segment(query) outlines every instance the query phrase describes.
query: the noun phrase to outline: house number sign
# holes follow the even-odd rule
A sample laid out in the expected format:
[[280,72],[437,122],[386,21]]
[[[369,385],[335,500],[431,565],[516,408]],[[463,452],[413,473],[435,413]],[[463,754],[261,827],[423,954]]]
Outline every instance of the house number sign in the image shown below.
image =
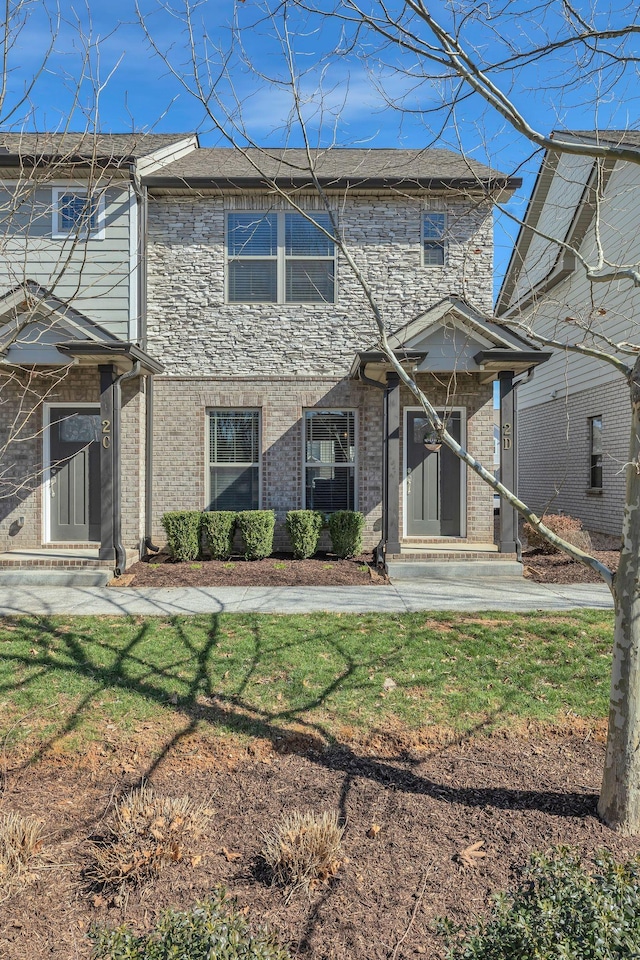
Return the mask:
[[111,445],[111,421],[107,419],[101,420],[102,430],[102,445],[104,449],[109,449]]
[[504,423],[502,429],[502,446],[504,450],[508,450],[512,448],[511,423]]

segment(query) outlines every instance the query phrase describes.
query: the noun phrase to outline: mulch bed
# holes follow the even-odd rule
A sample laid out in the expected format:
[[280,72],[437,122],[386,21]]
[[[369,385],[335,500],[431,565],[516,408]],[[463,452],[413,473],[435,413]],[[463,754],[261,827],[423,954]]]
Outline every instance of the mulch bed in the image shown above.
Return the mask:
[[[545,555],[537,551],[523,551],[524,576],[537,582],[566,584],[577,583],[599,583],[603,582],[596,572],[562,554]],[[611,551],[593,551],[593,555],[615,573],[618,567],[619,557],[619,550]]]
[[[319,745],[298,754],[286,737],[242,743],[186,737],[151,770],[149,762],[123,744],[100,743],[77,761],[55,756],[34,765],[9,759],[0,811],[19,810],[44,820],[47,839],[30,883],[0,907],[0,955],[5,960],[82,960],[91,956],[86,934],[91,923],[117,925],[125,921],[147,930],[164,907],[188,908],[222,882],[254,923],[273,925],[294,956],[319,960],[395,960],[443,958],[443,946],[430,924],[440,914],[462,922],[486,909],[489,895],[508,886],[530,851],[568,842],[586,856],[606,846],[619,860],[640,853],[640,840],[618,836],[596,818],[596,801],[604,755],[601,732],[577,723],[574,729],[475,739],[441,745],[401,742],[382,736],[366,745],[349,743],[327,749]],[[89,890],[82,877],[91,852],[90,837],[103,831],[114,796],[138,783],[145,773],[158,791],[207,799],[216,812],[198,847],[154,879],[119,896]],[[261,836],[286,810],[337,810],[345,825],[343,860],[334,879],[311,895],[297,894],[287,903],[283,890],[270,885],[260,860]],[[461,853],[481,840],[485,855],[466,866]]]
[[342,585],[365,586],[388,582],[384,574],[380,573],[372,562],[371,554],[352,559],[341,560],[330,554],[321,554],[309,560],[294,560],[290,554],[275,554],[266,559],[250,561],[235,557],[229,561],[203,560],[195,562],[177,562],[163,552],[131,565],[120,581],[112,581],[112,585],[140,587],[267,586],[337,586]]

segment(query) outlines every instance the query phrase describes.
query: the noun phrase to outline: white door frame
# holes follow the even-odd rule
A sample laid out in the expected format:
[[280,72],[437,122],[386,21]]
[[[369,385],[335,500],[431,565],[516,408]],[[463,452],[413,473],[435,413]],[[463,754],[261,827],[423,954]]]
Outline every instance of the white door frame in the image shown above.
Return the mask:
[[[403,511],[402,538],[410,540],[420,540],[426,538],[417,536],[408,536],[407,531],[407,434],[408,414],[412,412],[425,412],[422,406],[405,406],[403,413],[403,453],[402,476],[402,497]],[[460,538],[466,538],[467,516],[466,506],[467,496],[467,474],[466,465],[460,460],[461,479],[460,502]],[[466,406],[461,406],[447,407],[447,412],[461,414],[461,446],[466,447]],[[444,541],[455,539],[447,536],[427,539],[440,539]],[[441,417],[446,412],[436,405],[436,410]]]
[[51,401],[43,403],[43,466],[42,475],[43,479],[42,486],[42,543],[53,543],[51,536],[51,505],[50,501],[51,483],[51,465],[50,442],[51,408],[67,408],[71,409],[88,408],[100,411],[100,402],[55,402]]

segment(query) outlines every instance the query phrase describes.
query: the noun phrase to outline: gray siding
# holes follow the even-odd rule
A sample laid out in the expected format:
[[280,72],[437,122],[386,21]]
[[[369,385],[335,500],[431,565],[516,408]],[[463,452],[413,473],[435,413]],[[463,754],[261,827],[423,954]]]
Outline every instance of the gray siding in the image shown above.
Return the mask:
[[104,239],[89,238],[85,240],[54,239],[53,194],[54,186],[40,186],[32,190],[5,184],[0,200],[0,295],[29,279],[35,281],[51,291],[57,297],[72,304],[75,309],[109,329],[112,333],[125,339],[129,336],[130,292],[130,187],[126,184],[111,185],[104,188],[105,212]]

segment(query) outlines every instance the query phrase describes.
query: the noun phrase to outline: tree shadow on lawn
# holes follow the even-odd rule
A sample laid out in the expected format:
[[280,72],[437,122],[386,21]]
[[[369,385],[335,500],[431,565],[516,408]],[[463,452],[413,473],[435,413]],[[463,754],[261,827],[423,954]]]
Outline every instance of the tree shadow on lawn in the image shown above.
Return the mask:
[[[597,793],[544,790],[527,790],[476,786],[472,788],[447,786],[410,770],[411,761],[401,757],[397,766],[392,759],[359,755],[352,747],[339,743],[321,724],[308,720],[304,715],[326,703],[330,696],[354,678],[355,671],[374,664],[360,658],[356,661],[337,641],[323,636],[323,643],[330,643],[344,660],[344,669],[316,695],[295,709],[265,710],[250,703],[245,695],[265,656],[258,619],[252,623],[253,653],[234,694],[223,694],[213,689],[209,672],[210,661],[220,643],[220,623],[218,614],[212,615],[205,642],[200,646],[192,641],[180,617],[169,621],[181,646],[174,661],[161,667],[145,658],[142,652],[150,627],[145,620],[132,638],[123,647],[108,646],[109,653],[118,650],[114,661],[108,668],[90,657],[82,636],[43,617],[32,621],[44,647],[32,656],[4,653],[3,659],[23,668],[36,669],[36,675],[0,689],[0,694],[10,695],[12,689],[25,688],[36,678],[55,670],[90,677],[95,687],[83,696],[59,729],[42,743],[23,766],[39,761],[64,737],[78,730],[96,708],[96,700],[114,687],[129,691],[172,710],[184,719],[184,725],[167,741],[140,778],[147,780],[182,740],[194,734],[202,723],[244,735],[269,739],[277,750],[295,745],[295,752],[304,753],[313,763],[344,776],[340,804],[343,817],[354,778],[365,778],[388,789],[430,797],[439,802],[478,807],[543,811],[559,816],[585,817],[596,814]],[[171,681],[186,686],[181,670],[187,662],[193,671],[185,692],[177,703],[170,701],[160,682]],[[468,740],[508,713],[507,701],[486,721],[456,739],[457,743]],[[64,646],[65,661],[52,655],[48,651],[53,641]],[[289,724],[294,723],[304,731],[291,734]],[[132,677],[131,667],[140,675]]]

